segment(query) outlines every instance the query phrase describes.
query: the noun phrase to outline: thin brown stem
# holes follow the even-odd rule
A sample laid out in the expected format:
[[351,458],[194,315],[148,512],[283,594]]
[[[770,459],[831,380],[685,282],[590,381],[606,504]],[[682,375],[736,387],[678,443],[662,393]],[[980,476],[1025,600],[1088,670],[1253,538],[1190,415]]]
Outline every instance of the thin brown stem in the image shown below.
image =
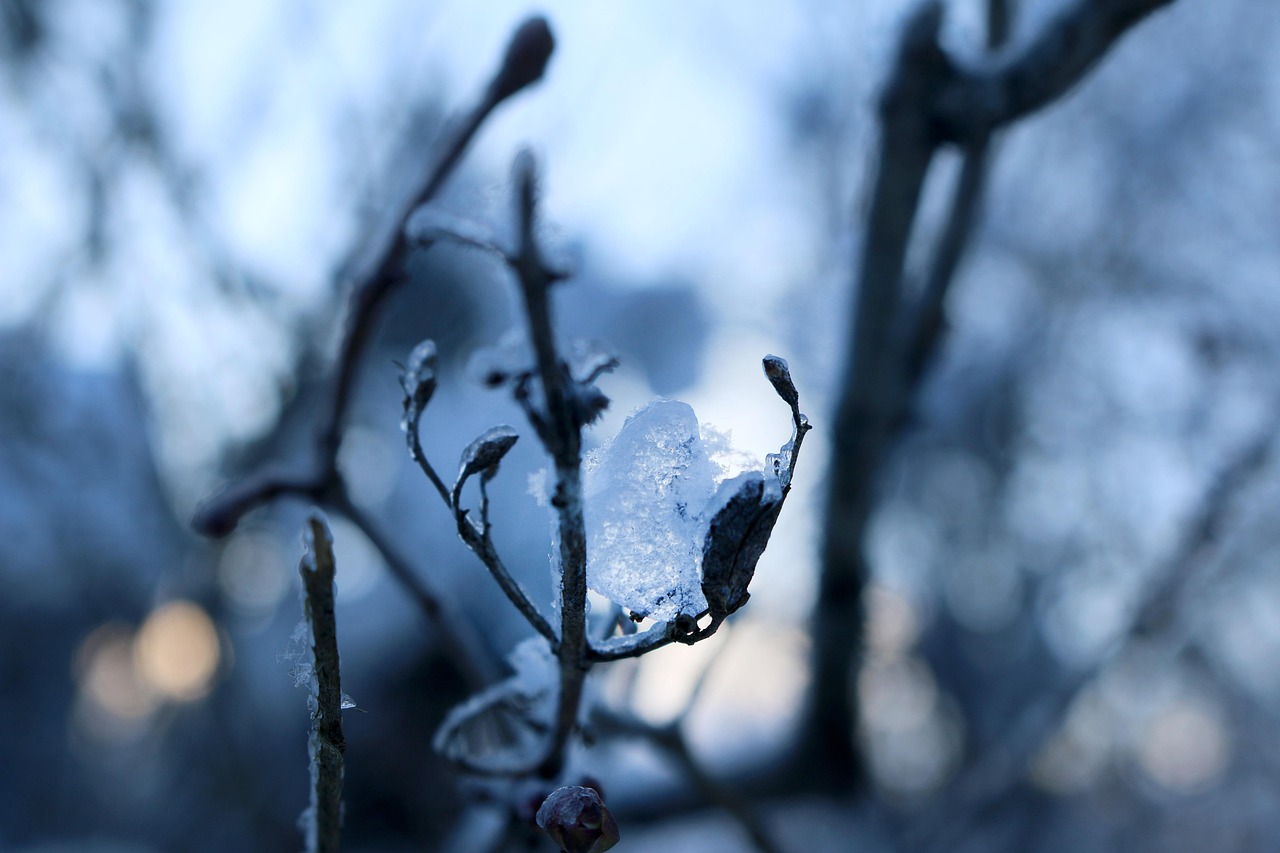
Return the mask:
[[345,741],[342,729],[342,698],[336,628],[334,591],[335,567],[331,536],[325,523],[317,514],[308,519],[308,531],[305,537],[309,552],[299,565],[305,592],[305,614],[311,630],[316,691],[312,698],[312,729],[310,743],[312,788],[310,805],[305,822],[308,850],[314,853],[337,853],[341,838],[343,781]]

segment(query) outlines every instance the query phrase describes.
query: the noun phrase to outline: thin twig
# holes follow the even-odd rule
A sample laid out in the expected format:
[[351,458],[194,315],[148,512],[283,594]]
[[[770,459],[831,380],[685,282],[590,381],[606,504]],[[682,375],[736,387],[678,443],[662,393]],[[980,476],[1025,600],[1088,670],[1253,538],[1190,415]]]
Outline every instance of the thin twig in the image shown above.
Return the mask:
[[419,409],[410,420],[406,427],[406,441],[411,459],[416,463],[434,487],[447,507],[451,507],[451,501],[448,488],[430,463],[421,445],[420,426],[420,421],[423,409]]
[[[559,521],[561,588],[559,641],[556,648],[560,674],[560,690],[552,738],[539,774],[553,779],[562,769],[569,738],[576,725],[585,677],[588,670],[586,540],[581,477],[581,430],[584,423],[570,388],[570,375],[556,348],[550,312],[549,293],[551,285],[565,276],[547,265],[538,246],[536,236],[537,181],[533,156],[527,151],[518,155],[514,169],[517,194],[518,246],[513,266],[520,284],[542,400],[542,411],[531,421],[554,464],[556,483],[553,501]],[[530,400],[527,404],[532,411],[540,408]]]
[[479,101],[449,133],[441,155],[415,192],[387,219],[392,225],[341,277],[354,283],[328,406],[317,430],[317,449],[313,472],[287,478],[265,474],[248,477],[244,482],[204,502],[192,522],[196,530],[208,536],[229,535],[243,514],[280,496],[292,495],[309,499],[334,484],[338,478],[337,455],[357,371],[380,307],[403,280],[403,266],[414,246],[404,233],[409,215],[434,197],[454,171],[483,122],[503,101],[541,78],[555,44],[546,20],[536,16],[525,21],[512,37],[502,64]]
[[335,568],[331,534],[321,517],[313,515],[309,518],[306,539],[308,552],[301,561],[300,570],[305,590],[304,611],[311,630],[316,692],[309,698],[312,709],[312,731],[309,745],[312,783],[310,806],[305,824],[308,853],[338,853],[342,824],[342,799],[345,741],[342,729],[342,698],[336,628],[334,592]]
[[379,553],[393,577],[410,596],[439,632],[439,641],[445,654],[457,664],[462,674],[475,689],[498,679],[501,672],[473,625],[450,608],[443,606],[440,594],[428,586],[428,582],[416,573],[409,562],[369,516],[351,501],[344,491],[332,497],[328,505],[356,525]]
[[[459,536],[471,551],[481,560],[506,596],[533,628],[549,642],[554,650],[558,646],[559,638],[555,631],[523,588],[510,572],[498,553],[490,535],[486,509],[481,509],[483,531],[476,529],[464,511],[456,513],[455,519]],[[482,499],[482,506],[487,505],[487,497]]]

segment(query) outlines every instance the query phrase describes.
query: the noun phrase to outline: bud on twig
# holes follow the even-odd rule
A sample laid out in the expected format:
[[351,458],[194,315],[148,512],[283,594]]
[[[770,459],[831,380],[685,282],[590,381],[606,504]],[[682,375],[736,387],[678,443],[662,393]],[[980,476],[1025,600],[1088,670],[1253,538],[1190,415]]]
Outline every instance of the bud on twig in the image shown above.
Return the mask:
[[536,82],[542,77],[555,45],[553,34],[546,19],[540,15],[526,19],[515,32],[509,45],[501,68],[490,84],[487,100],[494,105]]
[[553,791],[545,800],[536,815],[536,822],[561,848],[562,853],[603,853],[616,845],[620,837],[616,822],[596,790],[578,786],[566,786]]

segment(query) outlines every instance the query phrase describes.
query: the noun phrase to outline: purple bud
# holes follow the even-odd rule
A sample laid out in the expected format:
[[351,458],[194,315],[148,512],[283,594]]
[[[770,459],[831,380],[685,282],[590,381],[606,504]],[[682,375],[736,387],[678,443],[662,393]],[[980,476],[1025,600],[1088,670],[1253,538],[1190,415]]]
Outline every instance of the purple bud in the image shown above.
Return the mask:
[[564,786],[553,791],[542,804],[536,815],[536,822],[561,848],[562,853],[602,853],[616,845],[620,837],[617,824],[597,791],[591,788],[576,786]]

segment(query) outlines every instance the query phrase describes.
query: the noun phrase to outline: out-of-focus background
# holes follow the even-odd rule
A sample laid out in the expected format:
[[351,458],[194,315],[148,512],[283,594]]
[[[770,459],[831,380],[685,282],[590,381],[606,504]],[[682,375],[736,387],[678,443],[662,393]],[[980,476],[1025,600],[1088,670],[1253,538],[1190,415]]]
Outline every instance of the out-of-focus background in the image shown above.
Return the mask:
[[[784,837],[833,850],[864,831],[870,849],[1265,851],[1280,830],[1280,481],[1270,441],[1280,410],[1280,53],[1280,7],[1254,0],[1180,0],[1124,38],[1077,91],[999,137],[982,220],[948,302],[949,332],[905,438],[889,460],[870,532],[869,650],[857,682],[875,818],[805,802],[773,815]],[[192,511],[215,488],[264,462],[306,460],[346,296],[335,277],[407,174],[430,157],[444,118],[473,102],[527,7],[511,2],[362,3],[0,0],[0,826],[2,851],[281,850],[300,846],[295,823],[307,800],[306,691],[294,687],[302,504],[255,512],[224,542],[202,541],[187,529]],[[591,439],[600,442],[653,396],[679,397],[757,458],[786,441],[789,417],[759,373],[763,353],[786,355],[815,428],[747,609],[714,641],[612,666],[599,685],[656,724],[674,717],[706,673],[685,730],[706,766],[731,769],[789,740],[804,693],[829,437],[877,124],[875,105],[908,3],[563,2],[542,3],[558,39],[548,76],[488,122],[438,206],[509,232],[509,162],[527,144],[542,164],[546,240],[576,271],[556,297],[563,332],[610,341],[623,366],[601,384],[615,402]],[[414,283],[385,312],[340,457],[358,502],[481,632],[497,660],[529,632],[470,553],[402,447],[396,361],[424,336],[441,345],[444,383],[424,422],[427,451],[443,471],[476,433],[521,414],[501,392],[483,390],[469,362],[519,320],[508,275],[492,259],[441,247],[413,262]],[[347,845],[352,851],[447,849],[470,797],[429,747],[436,723],[467,691],[441,661],[426,623],[356,528],[334,517],[344,686],[364,713],[348,713]],[[547,512],[529,494],[528,476],[545,464],[530,439],[519,444],[493,488],[497,543],[538,602],[550,607]],[[714,810],[661,819],[637,806],[620,850],[749,850],[739,827]],[[636,744],[586,754],[584,764],[625,807],[680,771]],[[983,3],[946,2],[945,44],[961,57],[981,51]],[[926,188],[921,244],[937,229],[957,162],[944,158]],[[1040,738],[1026,774],[999,765],[1006,741],[1028,727]],[[1015,44],[1066,3],[1022,0]]]

